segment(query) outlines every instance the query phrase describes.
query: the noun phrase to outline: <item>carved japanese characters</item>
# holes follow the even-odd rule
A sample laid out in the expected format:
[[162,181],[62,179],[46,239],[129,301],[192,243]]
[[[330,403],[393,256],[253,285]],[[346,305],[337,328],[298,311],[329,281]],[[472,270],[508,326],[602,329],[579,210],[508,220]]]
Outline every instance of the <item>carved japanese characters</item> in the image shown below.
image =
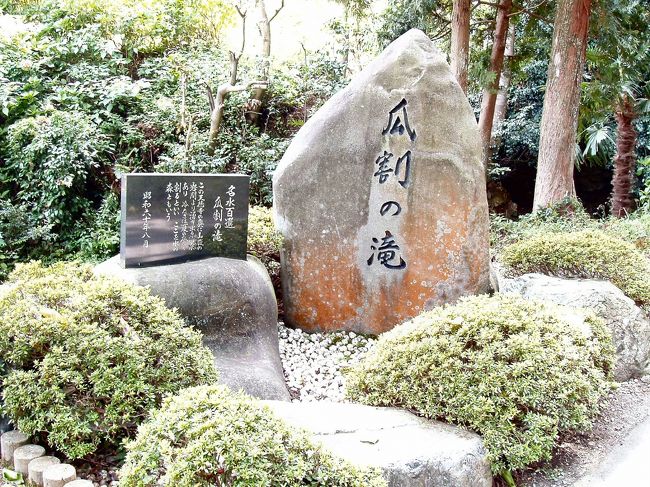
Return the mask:
[[446,63],[444,56],[423,33],[414,29],[395,41],[345,88],[325,104],[297,134],[274,175],[275,219],[285,240],[282,254],[284,298],[287,323],[312,331],[342,329],[371,333],[380,333],[425,310],[465,295],[486,292],[488,285],[488,215],[484,174],[480,161],[480,140],[473,112]]
[[122,212],[121,259],[124,266],[129,267],[182,261],[211,256],[218,256],[245,259],[248,206],[248,176],[192,174],[125,174],[122,180]]

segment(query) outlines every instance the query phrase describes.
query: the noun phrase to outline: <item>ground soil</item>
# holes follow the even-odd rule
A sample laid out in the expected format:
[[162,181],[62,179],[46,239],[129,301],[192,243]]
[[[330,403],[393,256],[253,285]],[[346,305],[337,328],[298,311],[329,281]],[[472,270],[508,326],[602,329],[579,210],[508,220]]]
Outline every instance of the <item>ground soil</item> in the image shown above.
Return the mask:
[[560,487],[571,486],[583,476],[598,469],[608,454],[616,447],[622,444],[631,431],[650,416],[650,376],[640,380],[633,380],[620,384],[618,389],[609,396],[600,415],[595,422],[593,429],[588,434],[574,434],[561,439],[551,462],[521,473],[515,477],[518,487]]

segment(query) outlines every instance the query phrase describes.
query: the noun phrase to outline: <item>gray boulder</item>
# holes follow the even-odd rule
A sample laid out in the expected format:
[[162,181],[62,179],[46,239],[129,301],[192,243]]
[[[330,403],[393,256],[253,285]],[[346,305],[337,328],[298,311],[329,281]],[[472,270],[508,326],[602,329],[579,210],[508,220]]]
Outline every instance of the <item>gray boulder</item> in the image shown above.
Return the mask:
[[492,476],[483,443],[478,435],[444,423],[422,419],[404,410],[392,408],[381,408],[355,404],[318,402],[306,403],[288,403],[273,401],[264,402],[280,417],[292,425],[309,431],[330,451],[354,464],[380,468],[391,487],[488,487],[492,485]]
[[502,279],[500,283],[501,292],[517,293],[528,299],[546,300],[561,305],[590,310],[606,321],[612,333],[617,355],[617,363],[615,369],[615,378],[619,381],[624,381],[650,373],[650,321],[644,311],[614,285],[606,281],[579,279],[567,279],[537,274],[527,274],[513,279]]
[[484,170],[480,161],[481,149],[477,123],[467,99],[448,66],[445,56],[423,32],[413,29],[396,40],[342,90],[329,100],[298,132],[273,175],[275,222],[283,236],[282,271],[286,319],[289,324],[311,331],[349,330],[376,335],[437,305],[457,300],[461,296],[486,292],[489,285],[488,212]]
[[254,396],[263,399],[289,400],[290,396],[285,384],[279,352],[279,344],[277,332],[277,304],[272,284],[267,272],[262,263],[255,257],[249,255],[247,261],[224,258],[214,258],[169,265],[123,269],[117,256],[95,267],[95,273],[118,277],[134,284],[150,287],[152,294],[163,298],[168,306],[176,308],[188,323],[202,332],[204,343],[213,353],[220,375],[221,382],[236,390],[241,389]]

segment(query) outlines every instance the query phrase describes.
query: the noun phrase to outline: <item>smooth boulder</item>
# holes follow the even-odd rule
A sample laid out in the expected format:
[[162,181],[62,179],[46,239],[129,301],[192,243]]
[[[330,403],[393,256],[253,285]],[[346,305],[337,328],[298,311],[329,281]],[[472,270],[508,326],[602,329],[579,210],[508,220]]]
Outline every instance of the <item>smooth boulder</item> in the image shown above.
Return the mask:
[[527,274],[511,279],[500,279],[500,292],[517,293],[528,299],[546,300],[557,304],[574,308],[582,308],[592,311],[606,322],[611,331],[616,350],[617,359],[614,374],[617,381],[624,381],[650,373],[650,321],[646,313],[619,289],[608,281],[580,279],[567,279],[537,274]]
[[126,269],[121,267],[119,257],[115,257],[95,267],[95,273],[115,276],[137,285],[148,286],[153,294],[164,299],[167,305],[177,309],[187,322],[202,332],[204,344],[212,350],[220,375],[220,381],[236,390],[241,389],[255,397],[263,399],[289,400],[281,363],[277,330],[277,304],[273,287],[267,272],[262,263],[254,257],[249,256],[247,261],[224,258],[212,258],[178,264]]
[[426,310],[466,295],[484,293],[489,287],[488,206],[479,132],[471,106],[449,68],[444,55],[424,33],[414,29],[401,36],[318,111],[297,133],[275,172],[273,181],[275,222],[285,240],[281,254],[283,291],[287,323],[309,331],[349,330],[377,335]]
[[390,487],[492,487],[492,477],[486,452],[480,436],[449,424],[426,420],[404,410],[343,403],[313,402],[309,403],[291,403],[272,401],[264,401],[274,413],[295,427],[303,428],[314,434],[314,438],[335,454],[355,464],[380,468]]

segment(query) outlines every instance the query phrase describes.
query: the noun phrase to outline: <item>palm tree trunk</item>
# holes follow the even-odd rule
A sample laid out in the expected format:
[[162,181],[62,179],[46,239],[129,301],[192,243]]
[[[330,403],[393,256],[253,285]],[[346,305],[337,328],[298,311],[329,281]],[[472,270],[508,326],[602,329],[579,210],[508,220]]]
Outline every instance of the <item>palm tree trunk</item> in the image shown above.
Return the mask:
[[612,182],[613,187],[612,200],[612,215],[618,218],[624,217],[633,211],[634,205],[634,200],[632,196],[633,175],[636,161],[635,149],[637,138],[637,134],[632,123],[636,116],[633,103],[628,96],[624,96],[618,104],[615,115],[617,125],[616,154],[614,160],[614,172]]

